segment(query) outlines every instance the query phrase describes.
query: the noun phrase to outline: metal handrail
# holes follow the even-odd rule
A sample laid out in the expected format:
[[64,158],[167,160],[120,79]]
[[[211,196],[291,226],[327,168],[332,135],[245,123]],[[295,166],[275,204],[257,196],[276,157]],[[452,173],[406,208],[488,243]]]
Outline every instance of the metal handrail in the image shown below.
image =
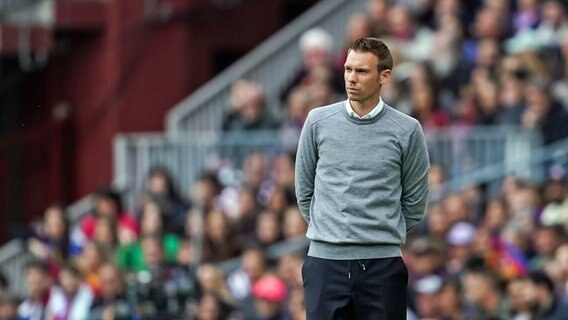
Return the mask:
[[[276,131],[229,133],[206,131],[208,132],[186,132],[174,136],[156,133],[119,135],[115,140],[115,185],[126,194],[127,204],[133,205],[137,203],[137,197],[144,185],[144,180],[150,168],[155,165],[166,166],[171,170],[173,175],[182,178],[178,183],[180,190],[189,191],[191,185],[200,174],[209,159],[218,160],[228,155],[230,159],[241,160],[244,155],[259,151],[273,156],[283,152],[291,153],[295,151],[295,141],[291,144],[285,133]],[[508,168],[515,164],[511,162],[512,158],[525,155],[530,156],[534,155],[534,149],[542,144],[539,132],[523,130],[517,127],[457,127],[426,132],[427,143],[434,152],[430,155],[434,163],[441,164],[448,171],[447,175],[451,178],[467,174],[474,170],[503,161]],[[540,176],[539,172],[527,169],[528,178],[534,180]],[[231,168],[239,170],[237,165]],[[237,154],[236,158],[230,154]]]
[[171,134],[190,130],[197,131],[218,129],[229,98],[230,87],[234,81],[244,78],[262,83],[268,101],[267,105],[274,110],[279,109],[279,101],[278,97],[283,88],[287,86],[301,66],[301,56],[297,41],[302,33],[312,27],[319,26],[330,32],[339,41],[334,45],[338,48],[342,45],[345,33],[345,25],[350,14],[357,11],[363,11],[366,0],[327,0],[319,2],[293,22],[289,24],[264,42],[255,49],[200,88],[169,111],[166,120],[167,131]]
[[46,0],[0,0],[0,20],[6,16],[16,11],[21,10],[28,7],[36,4]]
[[[27,244],[23,239],[14,239],[0,247],[0,270],[9,280],[10,292],[18,296],[23,296],[25,293],[25,283],[24,279],[25,265],[30,261],[34,260],[34,256],[28,251]],[[92,204],[92,195],[88,195],[79,200],[67,207],[66,212],[71,225],[73,225],[79,221],[82,217],[90,211]]]
[[[526,170],[541,171],[545,169],[545,165],[552,162],[561,164],[568,165],[568,138],[564,139],[551,144],[532,149],[530,154],[525,154],[515,158],[485,166],[454,178],[448,181],[441,186],[443,192],[430,198],[430,202],[435,202],[440,200],[449,195],[460,192],[471,186],[488,183],[510,176],[522,178]],[[545,176],[542,171],[537,182],[541,182]]]

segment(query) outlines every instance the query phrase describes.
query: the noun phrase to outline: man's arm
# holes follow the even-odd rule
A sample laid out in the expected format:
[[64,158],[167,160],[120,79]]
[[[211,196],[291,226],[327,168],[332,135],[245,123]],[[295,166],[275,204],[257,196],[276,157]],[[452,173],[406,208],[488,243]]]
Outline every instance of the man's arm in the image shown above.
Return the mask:
[[421,126],[417,123],[410,137],[408,147],[403,151],[402,172],[402,177],[401,181],[402,187],[402,194],[401,198],[402,212],[405,218],[407,232],[414,227],[423,219],[426,207],[429,188],[428,187],[429,158],[424,135]]
[[295,191],[299,207],[303,217],[309,225],[310,220],[310,207],[314,190],[314,185],[317,160],[317,148],[310,116],[308,115],[300,136],[296,157],[295,170]]

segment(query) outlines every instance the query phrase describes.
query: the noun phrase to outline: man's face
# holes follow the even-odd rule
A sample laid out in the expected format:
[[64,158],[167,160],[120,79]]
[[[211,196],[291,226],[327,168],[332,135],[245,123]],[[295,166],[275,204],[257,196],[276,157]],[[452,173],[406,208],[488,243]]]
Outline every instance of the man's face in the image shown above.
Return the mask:
[[344,76],[346,91],[349,100],[360,103],[363,103],[378,96],[380,92],[381,85],[387,82],[390,78],[390,70],[385,70],[379,73],[378,69],[379,59],[375,55],[370,52],[360,52],[351,50],[348,55],[344,67]]
[[81,280],[69,270],[62,270],[59,275],[59,281],[61,285],[61,286],[66,294],[73,295],[77,292],[81,283]]
[[142,250],[144,259],[147,265],[151,267],[158,267],[162,260],[163,254],[161,244],[157,239],[151,238],[147,238],[142,240]]
[[121,292],[122,288],[122,282],[119,275],[119,271],[114,267],[109,265],[104,265],[106,266],[101,267],[99,271],[99,275],[101,282],[101,286],[102,296],[106,298],[113,298]]
[[45,286],[46,280],[44,279],[48,276],[46,274],[38,269],[31,268],[26,271],[26,282],[29,295],[35,298],[40,296],[44,293],[46,289],[46,284]]

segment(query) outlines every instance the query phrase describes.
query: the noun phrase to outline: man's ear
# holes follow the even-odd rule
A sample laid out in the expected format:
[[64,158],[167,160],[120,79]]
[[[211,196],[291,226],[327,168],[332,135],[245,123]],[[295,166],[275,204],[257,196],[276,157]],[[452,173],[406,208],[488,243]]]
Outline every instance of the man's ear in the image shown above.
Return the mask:
[[385,69],[387,70],[384,70],[380,73],[379,78],[380,84],[383,85],[390,81],[391,75],[391,70],[389,69]]

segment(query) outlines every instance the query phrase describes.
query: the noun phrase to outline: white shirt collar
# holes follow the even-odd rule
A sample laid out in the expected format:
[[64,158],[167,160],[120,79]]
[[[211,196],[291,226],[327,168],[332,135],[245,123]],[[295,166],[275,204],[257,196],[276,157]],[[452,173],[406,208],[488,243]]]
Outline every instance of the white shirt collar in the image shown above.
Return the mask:
[[359,119],[369,119],[375,117],[383,108],[384,103],[382,99],[382,98],[379,97],[379,101],[376,107],[371,110],[368,114],[361,116],[358,115],[352,108],[350,104],[349,99],[346,100],[345,103],[347,113],[352,117]]

